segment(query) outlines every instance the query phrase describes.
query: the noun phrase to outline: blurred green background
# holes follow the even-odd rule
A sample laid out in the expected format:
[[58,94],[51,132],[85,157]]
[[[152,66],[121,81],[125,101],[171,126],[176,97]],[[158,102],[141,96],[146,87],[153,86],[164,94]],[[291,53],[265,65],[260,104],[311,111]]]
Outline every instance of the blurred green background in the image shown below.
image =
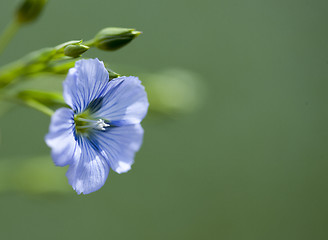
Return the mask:
[[[304,0],[236,0],[200,1],[190,0],[88,1],[82,0],[76,1],[52,0],[38,21],[21,29],[0,59],[0,64],[5,64],[42,47],[53,46],[65,41],[76,39],[90,39],[101,29],[108,26],[131,27],[141,30],[143,34],[123,49],[110,53],[93,50],[85,56],[96,57],[118,67],[113,70],[132,76],[135,69],[155,73],[172,67],[190,70],[198,74],[200,83],[207,90],[200,108],[190,113],[171,116],[149,115],[143,122],[145,134],[143,147],[136,157],[132,171],[121,175],[111,172],[105,186],[97,192],[79,196],[69,187],[61,193],[35,194],[29,178],[39,177],[40,186],[59,174],[66,184],[65,169],[52,166],[50,158],[44,159],[53,171],[53,175],[42,176],[42,171],[35,175],[33,162],[50,152],[43,140],[49,126],[49,118],[33,110],[16,108],[0,119],[1,142],[0,149],[0,165],[11,164],[11,168],[0,168],[0,183],[12,178],[13,184],[26,187],[17,191],[5,191],[0,194],[0,239],[176,239],[275,240],[328,239],[328,161],[328,126],[327,94],[328,56],[328,2]],[[8,23],[18,2],[1,0],[0,30]],[[57,182],[49,184],[56,190]]]

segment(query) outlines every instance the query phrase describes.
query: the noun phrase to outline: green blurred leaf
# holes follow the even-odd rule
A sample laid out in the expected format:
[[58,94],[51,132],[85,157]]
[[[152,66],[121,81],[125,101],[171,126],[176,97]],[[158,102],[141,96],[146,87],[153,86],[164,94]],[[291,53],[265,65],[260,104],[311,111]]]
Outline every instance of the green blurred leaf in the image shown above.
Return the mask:
[[50,156],[38,156],[40,157],[29,158],[21,160],[19,159],[2,159],[0,162],[0,192],[7,191],[12,191],[23,192],[31,194],[61,194],[69,192],[72,189],[69,185],[65,176],[65,168],[56,167],[53,163]]
[[153,74],[154,73],[141,73],[140,78],[145,86],[148,96],[150,104],[150,111],[162,114],[172,115],[179,114],[186,114],[196,110],[202,105],[205,96],[206,88],[202,82],[201,77],[191,71],[180,69],[167,69],[167,70]]

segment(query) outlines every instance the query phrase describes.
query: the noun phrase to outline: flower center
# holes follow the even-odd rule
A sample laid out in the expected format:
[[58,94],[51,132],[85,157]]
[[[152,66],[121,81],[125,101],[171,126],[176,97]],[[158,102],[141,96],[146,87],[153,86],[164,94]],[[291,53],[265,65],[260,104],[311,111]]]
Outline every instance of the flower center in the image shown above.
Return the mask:
[[110,125],[107,120],[100,118],[96,119],[91,117],[89,114],[83,113],[82,114],[78,114],[74,116],[75,127],[76,129],[76,133],[81,134],[88,134],[90,130],[94,129],[96,130],[105,131],[107,127],[111,126]]

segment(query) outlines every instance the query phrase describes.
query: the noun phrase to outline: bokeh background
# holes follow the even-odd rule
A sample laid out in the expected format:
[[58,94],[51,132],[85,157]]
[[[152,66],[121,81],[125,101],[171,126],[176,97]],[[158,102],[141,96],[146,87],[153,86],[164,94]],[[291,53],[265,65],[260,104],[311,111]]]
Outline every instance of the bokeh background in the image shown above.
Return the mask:
[[[43,139],[48,130],[49,118],[33,110],[17,107],[0,118],[1,139],[0,152],[0,186],[4,187],[0,194],[0,239],[160,239],[289,240],[328,239],[328,161],[328,126],[327,96],[328,54],[328,2],[323,0],[239,0],[198,1],[193,0],[85,1],[51,0],[39,20],[21,29],[0,59],[2,65],[34,50],[74,39],[89,39],[102,28],[110,26],[131,27],[141,30],[143,34],[126,47],[116,52],[88,51],[86,56],[99,58],[115,66],[114,70],[129,75],[148,73],[153,74],[173,68],[188,70],[195,74],[201,93],[195,97],[202,105],[188,112],[165,115],[150,113],[143,123],[145,134],[143,147],[137,155],[131,172],[121,175],[111,172],[105,186],[99,191],[89,195],[78,195],[66,185],[65,169],[53,166]],[[2,30],[8,22],[18,2],[1,0],[0,26]],[[55,80],[44,78],[50,89]],[[52,190],[44,193],[41,188]],[[51,173],[43,172],[46,167]]]

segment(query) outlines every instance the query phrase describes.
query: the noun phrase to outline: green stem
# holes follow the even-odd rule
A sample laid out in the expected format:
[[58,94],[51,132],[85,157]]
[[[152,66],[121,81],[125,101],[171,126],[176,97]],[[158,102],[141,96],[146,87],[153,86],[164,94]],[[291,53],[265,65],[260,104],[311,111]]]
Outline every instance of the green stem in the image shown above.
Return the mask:
[[16,97],[3,94],[3,91],[0,90],[0,101],[5,101],[13,103],[18,104],[32,108],[41,112],[49,116],[52,116],[54,112],[54,111],[43,104],[33,99],[24,99],[24,100],[16,98]]
[[0,55],[9,43],[10,41],[14,36],[20,27],[21,25],[17,20],[13,20],[13,21],[9,23],[0,37]]
[[49,116],[52,116],[54,112],[53,110],[44,105],[39,102],[32,99],[29,99],[24,101],[25,105],[35,109],[36,110],[37,110]]
[[44,48],[37,51],[32,52],[24,57],[16,61],[5,66],[0,68],[0,89],[5,87],[15,81],[19,77],[23,77],[37,73],[43,72],[47,72],[52,62],[70,59],[72,58],[65,56],[64,51],[65,47],[71,45],[77,45],[81,43],[81,40],[76,40],[74,41],[69,41],[51,48]]
[[19,77],[24,77],[33,74],[42,72],[47,67],[48,63],[56,57],[56,49],[52,48],[45,48],[37,51],[33,52],[18,60],[12,63],[10,63],[0,68],[0,89],[5,87],[10,84],[14,81]]
[[94,45],[94,40],[92,39],[93,40],[84,41],[83,44],[84,45],[89,47],[93,47]]

